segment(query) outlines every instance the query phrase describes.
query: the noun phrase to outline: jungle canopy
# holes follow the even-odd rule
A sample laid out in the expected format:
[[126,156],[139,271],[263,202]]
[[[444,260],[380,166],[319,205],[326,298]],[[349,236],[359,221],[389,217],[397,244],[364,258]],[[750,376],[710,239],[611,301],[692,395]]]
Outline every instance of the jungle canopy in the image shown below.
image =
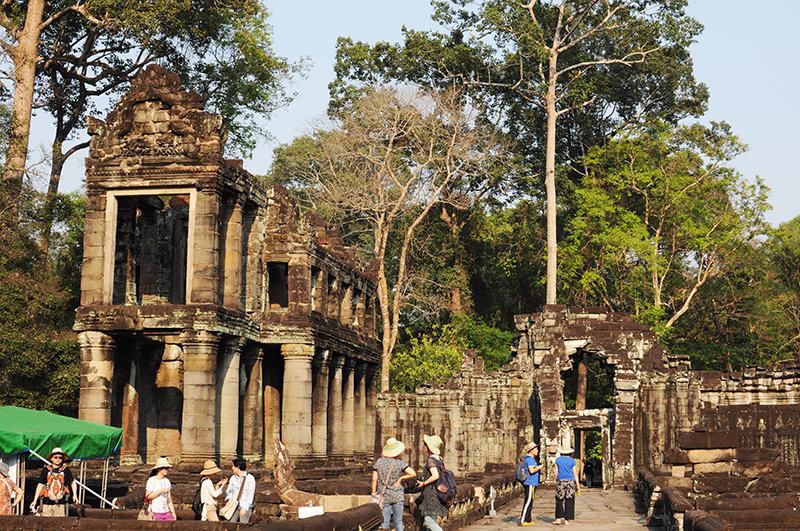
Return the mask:
[[112,456],[122,445],[122,429],[59,415],[44,411],[33,410],[12,406],[0,406],[0,454],[17,454],[31,450],[45,457],[56,447],[60,447],[71,459],[102,458]]

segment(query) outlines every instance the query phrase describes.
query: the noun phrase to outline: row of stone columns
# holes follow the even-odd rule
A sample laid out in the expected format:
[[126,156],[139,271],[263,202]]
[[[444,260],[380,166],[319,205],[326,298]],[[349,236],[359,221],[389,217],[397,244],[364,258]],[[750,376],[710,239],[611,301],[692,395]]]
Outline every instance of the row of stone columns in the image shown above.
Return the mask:
[[[239,338],[230,338],[221,342],[217,335],[206,331],[187,330],[179,337],[183,353],[183,407],[181,421],[180,453],[182,460],[192,462],[219,457],[221,461],[232,460],[241,452],[248,458],[271,457],[273,440],[279,436],[297,462],[326,459],[337,461],[371,459],[374,451],[377,386],[377,366],[305,344],[282,344],[283,378],[279,397],[270,383],[264,380],[262,348],[254,345],[254,350],[243,356],[245,341]],[[116,343],[111,336],[98,332],[85,332],[80,335],[82,358],[80,418],[110,425]],[[131,380],[120,390],[127,395],[117,402],[122,406],[121,417],[126,429],[134,429],[138,422],[138,402],[136,398],[135,381]],[[139,450],[136,434],[129,433],[126,453],[133,454]],[[131,379],[137,378],[133,358]],[[280,408],[275,407],[275,400],[280,400]],[[278,410],[281,418],[275,419]]]

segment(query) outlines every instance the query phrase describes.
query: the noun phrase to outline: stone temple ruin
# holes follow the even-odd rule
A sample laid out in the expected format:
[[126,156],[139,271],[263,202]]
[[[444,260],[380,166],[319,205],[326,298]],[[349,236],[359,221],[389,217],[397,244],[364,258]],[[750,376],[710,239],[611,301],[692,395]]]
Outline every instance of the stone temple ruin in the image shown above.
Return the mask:
[[[731,373],[692,371],[688,359],[669,355],[648,327],[637,324],[630,316],[601,309],[546,306],[541,313],[517,316],[518,343],[501,372],[487,372],[474,354],[467,354],[460,372],[443,385],[429,384],[410,394],[378,393],[380,353],[375,335],[375,271],[361,267],[338,233],[326,230],[314,211],[302,215],[283,189],[263,183],[223,156],[225,135],[221,116],[204,113],[199,96],[183,90],[177,77],[153,65],[140,74],[106,121],[90,120],[91,147],[86,169],[87,205],[81,303],[76,320],[82,355],[80,418],[125,428],[123,462],[153,462],[162,454],[194,465],[208,458],[225,460],[238,456],[271,464],[274,444],[281,439],[298,469],[370,464],[388,436],[405,441],[407,462],[418,469],[424,461],[423,433],[437,433],[443,438],[446,463],[463,479],[511,469],[528,440],[540,441],[546,477],[552,480],[558,445],[576,445],[582,432],[599,432],[603,457],[597,480],[604,488],[631,489],[640,484],[654,507],[664,507],[664,522],[678,529],[693,511],[712,510],[701,498],[759,499],[800,490],[800,366],[754,367]],[[613,381],[613,402],[599,409],[570,409],[565,398],[565,383],[581,361],[592,358]]]
[[76,323],[83,358],[79,418],[125,428],[122,461],[154,462],[162,454],[186,462],[237,457],[270,461],[275,441],[281,437],[296,461],[304,466],[371,461],[375,442],[376,397],[380,356],[375,336],[375,274],[358,267],[353,250],[345,247],[339,234],[325,229],[315,212],[302,216],[283,188],[265,185],[242,169],[241,162],[223,160],[224,130],[221,116],[204,113],[199,95],[183,91],[177,76],[153,65],[140,74],[105,122],[90,118],[91,147],[86,164],[87,208],[81,294]]

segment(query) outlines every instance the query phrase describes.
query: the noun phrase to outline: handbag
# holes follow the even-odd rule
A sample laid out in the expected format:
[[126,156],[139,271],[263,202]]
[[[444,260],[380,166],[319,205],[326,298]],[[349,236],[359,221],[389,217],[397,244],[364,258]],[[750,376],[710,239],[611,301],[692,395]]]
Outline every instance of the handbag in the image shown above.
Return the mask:
[[137,520],[153,520],[154,518],[152,513],[150,510],[150,505],[146,499],[145,500],[143,506],[140,510],[137,516]]
[[394,458],[387,473],[386,481],[380,493],[374,493],[372,494],[370,502],[378,505],[382,508],[384,495],[386,490],[388,486],[388,483],[391,477],[391,473],[393,466],[396,463]]
[[226,520],[230,520],[233,515],[238,507],[240,498],[244,487],[245,482],[247,478],[247,474],[245,474],[242,481],[237,497],[228,499],[224,507],[220,510],[219,514],[220,518]]

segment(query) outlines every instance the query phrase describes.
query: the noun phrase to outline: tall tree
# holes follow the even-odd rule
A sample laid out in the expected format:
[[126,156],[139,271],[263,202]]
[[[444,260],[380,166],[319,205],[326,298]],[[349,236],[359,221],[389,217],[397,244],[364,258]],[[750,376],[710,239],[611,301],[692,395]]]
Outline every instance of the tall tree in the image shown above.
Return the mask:
[[[294,180],[304,182],[309,201],[319,208],[342,212],[340,220],[347,219],[369,229],[370,255],[377,261],[379,302],[382,322],[382,389],[389,389],[389,368],[393,349],[398,337],[400,314],[418,280],[408,269],[409,253],[420,226],[436,205],[452,199],[443,193],[482,176],[486,178],[496,172],[495,166],[504,162],[508,150],[495,136],[493,128],[484,122],[478,108],[464,106],[456,92],[441,93],[406,87],[400,89],[378,88],[341,113],[334,130],[318,132],[313,139],[301,139],[296,142],[297,150],[284,151],[281,155],[293,155],[290,162],[285,159],[275,166],[289,172]],[[393,258],[387,255],[393,237],[397,243]]]
[[[355,80],[366,82],[370,76],[402,77],[430,83],[458,83],[484,90],[486,95],[504,106],[507,131],[516,138],[528,157],[545,158],[544,173],[547,214],[547,272],[546,303],[556,303],[557,237],[556,170],[559,154],[562,164],[576,164],[591,145],[603,142],[624,124],[648,115],[659,115],[671,121],[702,112],[707,93],[692,77],[688,46],[702,27],[684,13],[685,0],[531,0],[525,4],[504,0],[442,0],[433,2],[437,10],[433,18],[452,29],[449,35],[407,32],[404,47],[379,43],[373,47],[341,40],[337,72],[339,79],[331,86],[335,105],[358,89],[351,84]],[[532,161],[531,170],[540,167]]]
[[769,228],[762,218],[767,208],[766,190],[760,181],[748,183],[727,164],[745,148],[724,124],[678,126],[657,124],[647,130],[634,132],[591,152],[585,159],[588,173],[578,196],[580,207],[568,226],[569,236],[564,247],[565,281],[574,299],[632,313],[662,330],[672,327],[691,307],[703,286],[712,279],[726,274],[736,262],[737,251],[746,246],[756,245]]

